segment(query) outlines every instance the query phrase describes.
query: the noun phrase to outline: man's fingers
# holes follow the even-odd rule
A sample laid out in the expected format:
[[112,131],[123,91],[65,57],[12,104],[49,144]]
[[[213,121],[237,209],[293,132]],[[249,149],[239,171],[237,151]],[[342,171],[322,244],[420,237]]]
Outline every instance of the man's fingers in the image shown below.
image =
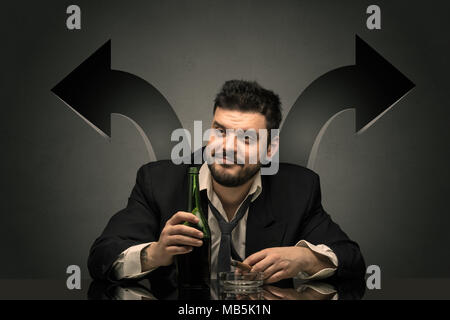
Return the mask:
[[242,274],[242,270],[241,269],[236,267],[234,271],[235,276],[236,275],[238,275]]
[[251,271],[254,272],[264,272],[265,270],[276,262],[277,261],[269,256],[268,256],[258,262],[254,265],[253,266]]
[[167,246],[176,245],[184,245],[200,247],[203,243],[202,240],[182,235],[172,235],[168,237],[167,236],[166,244]]
[[277,282],[284,279],[285,278],[285,274],[284,270],[279,270],[281,271],[278,271],[269,277],[265,282],[268,283],[272,283]]
[[184,235],[200,239],[203,238],[203,233],[195,228],[180,224],[178,224],[171,227],[170,228],[168,234],[171,235]]
[[283,267],[278,266],[280,265],[273,264],[268,267],[268,268],[264,270],[264,280],[268,279],[277,272],[283,269],[281,268]]
[[243,263],[245,263],[251,266],[253,266],[253,265],[266,257],[267,253],[265,250],[261,250],[251,255],[244,260]]
[[193,248],[190,246],[170,246],[168,247],[167,248],[167,252],[172,255],[186,254],[187,253],[191,252]]
[[172,225],[176,225],[182,223],[186,221],[195,224],[199,222],[199,219],[193,214],[189,212],[179,211],[170,218],[167,222],[168,224]]

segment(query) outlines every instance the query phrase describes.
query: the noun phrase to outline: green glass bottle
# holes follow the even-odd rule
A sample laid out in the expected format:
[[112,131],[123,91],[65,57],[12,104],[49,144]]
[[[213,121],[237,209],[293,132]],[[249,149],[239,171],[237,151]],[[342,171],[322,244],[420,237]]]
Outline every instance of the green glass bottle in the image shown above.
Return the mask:
[[176,258],[176,263],[179,288],[206,288],[210,286],[210,273],[211,239],[210,230],[201,203],[199,188],[199,171],[197,167],[190,167],[188,173],[188,206],[187,211],[195,215],[199,218],[199,224],[193,224],[186,222],[184,224],[197,229],[203,232],[203,243],[201,247],[193,247],[193,249],[190,253],[177,255]]

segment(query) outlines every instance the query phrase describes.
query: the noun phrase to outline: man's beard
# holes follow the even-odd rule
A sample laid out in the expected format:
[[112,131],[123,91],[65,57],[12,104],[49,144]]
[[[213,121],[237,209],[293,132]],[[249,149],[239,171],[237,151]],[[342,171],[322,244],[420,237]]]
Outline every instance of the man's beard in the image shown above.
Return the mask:
[[[219,164],[208,164],[211,174],[215,181],[221,185],[228,187],[236,187],[244,184],[250,180],[260,169],[261,165],[260,164],[248,166],[243,166],[243,168],[239,171],[237,175],[233,175],[225,172],[220,172],[216,170],[215,165],[221,165]],[[228,165],[223,165],[226,166]]]

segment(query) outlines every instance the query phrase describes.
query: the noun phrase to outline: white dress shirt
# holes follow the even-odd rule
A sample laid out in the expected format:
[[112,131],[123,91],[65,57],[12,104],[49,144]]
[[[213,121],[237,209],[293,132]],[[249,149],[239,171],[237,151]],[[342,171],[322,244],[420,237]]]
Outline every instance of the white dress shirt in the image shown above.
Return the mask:
[[[149,242],[133,246],[123,251],[113,265],[114,274],[117,279],[133,279],[142,277],[155,269],[153,268],[145,272],[141,270],[140,254],[142,249],[153,242]],[[338,265],[338,259],[334,252],[327,246],[323,244],[316,245],[312,244],[305,240],[300,240],[295,246],[307,247],[317,253],[328,257],[335,267],[333,268],[325,268],[312,275],[301,272],[296,276],[300,279],[323,279],[333,275]],[[207,195],[209,199],[226,221],[229,221],[218,195],[213,190],[210,171],[206,161],[201,167],[199,173],[199,184],[200,190],[207,190]],[[217,263],[221,234],[218,222],[208,206],[208,222],[211,233],[211,278],[216,278],[217,274]],[[231,233],[232,243],[237,252],[241,257],[245,258],[246,232],[247,219],[249,210],[247,210],[243,217],[238,223]],[[248,194],[253,194],[252,203],[260,194],[262,189],[261,174],[258,172],[250,189]]]

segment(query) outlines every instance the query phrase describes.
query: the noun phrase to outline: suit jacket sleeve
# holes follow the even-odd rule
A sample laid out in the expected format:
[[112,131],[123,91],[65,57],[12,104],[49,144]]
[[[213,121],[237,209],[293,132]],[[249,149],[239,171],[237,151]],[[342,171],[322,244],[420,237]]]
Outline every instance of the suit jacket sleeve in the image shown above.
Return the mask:
[[351,278],[364,276],[365,272],[365,263],[357,243],[351,240],[331,218],[326,212],[322,206],[321,201],[320,179],[318,175],[314,173],[312,192],[306,215],[301,224],[301,232],[302,238],[314,244],[325,244],[335,253],[338,259],[338,267],[336,271],[335,276],[342,278]]
[[157,207],[152,199],[151,188],[150,184],[151,180],[148,176],[150,170],[144,165],[138,171],[135,185],[128,200],[127,207],[115,214],[110,220],[100,236],[94,242],[90,250],[88,261],[88,268],[92,278],[102,280],[107,279],[112,281],[116,280],[112,277],[112,266],[120,254],[125,250],[131,246],[147,242],[158,241],[157,237],[159,228],[159,213]]

